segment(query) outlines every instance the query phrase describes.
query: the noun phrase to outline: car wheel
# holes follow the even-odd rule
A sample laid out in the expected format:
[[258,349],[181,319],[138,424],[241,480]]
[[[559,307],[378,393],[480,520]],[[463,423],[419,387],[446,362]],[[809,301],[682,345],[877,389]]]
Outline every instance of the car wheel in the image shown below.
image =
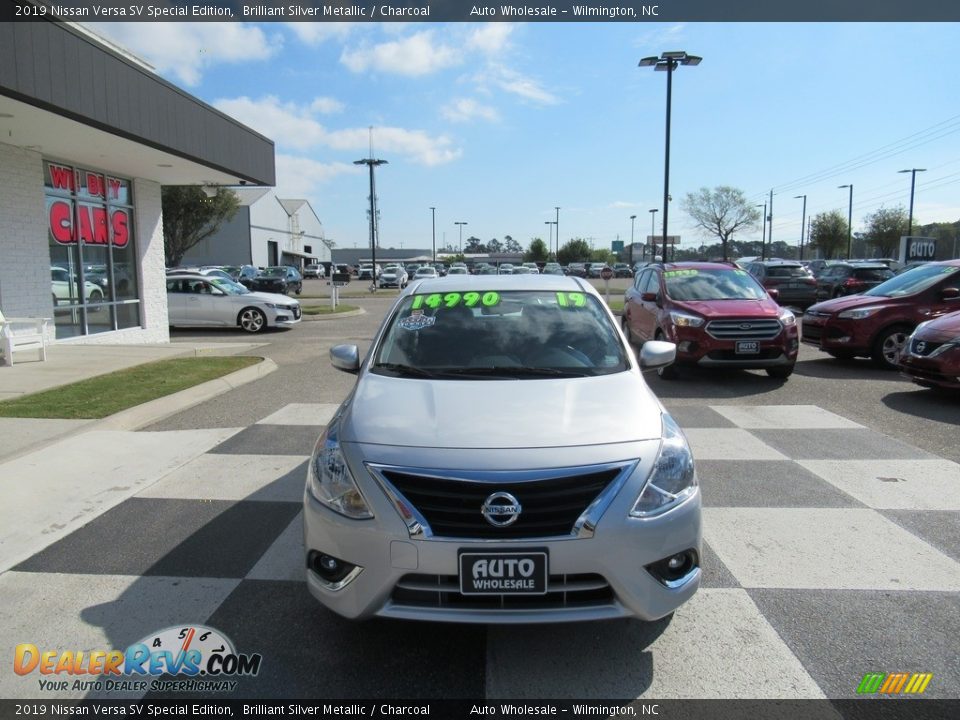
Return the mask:
[[[679,376],[678,370],[675,362],[657,369],[657,373],[660,378],[664,380],[676,380]],[[662,332],[658,331],[655,336],[655,340],[660,341],[664,341],[665,337]]]
[[298,286],[295,291],[296,295],[300,295],[302,291],[302,285],[300,286]]
[[245,331],[251,333],[256,333],[262,331],[267,325],[266,317],[262,311],[256,308],[249,307],[242,310],[238,317],[238,325]]
[[623,332],[629,344],[636,345],[636,342],[633,335],[628,322],[627,318],[624,314],[621,318],[621,324]]
[[98,290],[93,290],[90,294],[88,301],[91,303],[98,303],[102,302],[103,298],[103,294]]
[[909,329],[903,326],[893,326],[880,332],[873,346],[872,358],[877,365],[885,369],[896,370],[900,354],[909,334]]
[[784,379],[788,378],[794,372],[794,364],[791,365],[766,368],[766,372],[771,378]]

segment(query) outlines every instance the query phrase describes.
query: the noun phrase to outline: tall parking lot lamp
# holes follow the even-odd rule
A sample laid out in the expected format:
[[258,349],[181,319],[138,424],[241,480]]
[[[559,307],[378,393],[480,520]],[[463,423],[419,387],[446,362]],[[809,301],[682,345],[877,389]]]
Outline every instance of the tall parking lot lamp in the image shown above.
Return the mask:
[[915,181],[916,173],[919,172],[925,172],[925,169],[912,168],[899,171],[897,173],[911,173],[911,184],[909,210],[908,231],[907,235],[912,237],[912,223],[914,204]]
[[553,247],[553,221],[544,221],[548,228],[549,237],[548,244],[548,257],[552,253]]
[[435,228],[435,207],[430,207],[432,216],[432,245],[433,263],[436,264],[436,251]]
[[840,189],[849,188],[848,213],[848,243],[846,259],[851,259],[852,251],[852,204],[853,184],[837,186]]
[[631,232],[629,260],[630,264],[631,272],[633,272],[633,267],[634,259],[633,261],[634,230],[634,226],[636,215],[630,215],[631,223]]
[[799,249],[799,260],[803,260],[804,235],[805,231],[805,225],[806,205],[807,195],[801,195],[799,196],[794,196],[794,199],[803,199],[803,208]]
[[462,260],[463,253],[462,230],[462,226],[469,224],[464,221],[457,221],[453,224],[459,225],[460,251],[461,258]]
[[655,71],[667,71],[666,125],[665,140],[665,160],[663,206],[663,231],[664,257],[666,257],[666,245],[668,241],[668,213],[669,191],[670,134],[671,122],[672,82],[673,71],[680,65],[697,66],[703,58],[697,56],[689,55],[684,51],[662,52],[660,57],[653,56],[640,59],[639,67],[653,67]]
[[763,207],[764,209],[762,225],[761,252],[761,261],[766,259],[765,253],[766,245],[766,233],[767,211],[767,204],[765,203],[762,205],[756,204],[758,205],[754,206],[758,208]]
[[[649,210],[651,214],[651,237],[652,249],[651,260],[655,260],[656,254],[655,227],[655,213],[658,212],[658,208],[654,208]],[[644,258],[645,260],[646,249],[646,245],[644,248]]]
[[377,218],[375,188],[374,169],[376,166],[387,164],[389,161],[371,158],[354,161],[354,164],[361,165],[367,165],[369,169],[370,203],[370,236],[372,271],[372,276],[371,290],[375,293],[377,284],[376,269],[376,256]]

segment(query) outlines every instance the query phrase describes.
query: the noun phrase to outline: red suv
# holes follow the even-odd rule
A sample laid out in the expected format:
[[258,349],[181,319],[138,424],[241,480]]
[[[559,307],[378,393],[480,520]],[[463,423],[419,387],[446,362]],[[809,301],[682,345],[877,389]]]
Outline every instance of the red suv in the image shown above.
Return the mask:
[[900,359],[900,369],[902,374],[921,386],[932,388],[938,387],[954,389],[960,389],[960,310],[932,320],[920,323],[908,339]]
[[625,333],[632,342],[663,339],[677,344],[676,363],[659,370],[661,377],[669,379],[675,376],[679,364],[764,370],[772,377],[787,378],[793,371],[799,347],[798,329],[794,314],[778,304],[756,279],[746,271],[727,264],[694,262],[651,265],[643,269],[626,292],[622,320]]
[[803,317],[802,340],[837,358],[847,359],[859,356],[871,357],[881,367],[897,369],[901,351],[909,335],[919,323],[960,309],[960,260],[929,263],[894,277],[861,294],[837,298],[811,306]]

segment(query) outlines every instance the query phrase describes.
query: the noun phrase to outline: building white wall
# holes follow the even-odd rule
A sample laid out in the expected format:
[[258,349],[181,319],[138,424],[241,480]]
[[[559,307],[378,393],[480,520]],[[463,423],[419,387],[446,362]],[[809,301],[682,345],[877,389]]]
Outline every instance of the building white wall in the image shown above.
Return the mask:
[[311,246],[310,256],[316,258],[321,262],[331,262],[330,250],[321,239],[323,232],[322,224],[309,204],[305,202],[295,211],[296,223],[301,234],[299,238],[292,235],[291,217],[281,204],[274,191],[271,191],[249,205],[250,213],[252,264],[263,267],[270,263],[268,252],[268,241],[276,242],[278,246],[278,261],[285,250],[298,255],[305,254],[304,246]]
[[[7,317],[53,317],[48,239],[48,225],[44,192],[43,161],[42,154],[0,143],[0,275],[0,308]],[[169,341],[165,280],[160,185],[151,181],[134,180],[135,241],[138,253],[141,295],[141,320],[144,327],[63,339],[56,342],[110,344],[137,344]],[[52,322],[48,324],[49,340],[55,340],[55,328]]]
[[[42,158],[39,153],[0,143],[0,309],[8,317],[53,317],[46,213],[43,186],[43,173]],[[55,336],[52,321],[47,328],[51,339]]]

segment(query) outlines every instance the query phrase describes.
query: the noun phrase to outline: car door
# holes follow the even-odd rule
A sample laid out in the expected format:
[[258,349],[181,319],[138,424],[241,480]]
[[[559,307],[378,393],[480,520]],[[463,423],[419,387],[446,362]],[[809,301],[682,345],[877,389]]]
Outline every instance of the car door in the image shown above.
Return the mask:
[[[937,283],[926,294],[930,306],[928,317],[933,318],[948,313],[960,310],[960,293],[956,292],[960,285],[960,271],[950,273],[941,281]],[[920,312],[923,313],[924,308],[920,308]]]
[[209,315],[210,324],[229,326],[235,326],[240,308],[243,303],[240,296],[227,294],[208,282],[206,288],[209,292],[202,293]]
[[649,271],[645,270],[636,274],[633,284],[625,290],[623,316],[627,326],[630,329],[631,333],[639,338],[639,316],[642,311],[641,298],[641,289],[646,280]]
[[168,324],[172,325],[183,324],[193,324],[187,321],[186,308],[186,297],[183,289],[184,281],[182,278],[168,278],[166,283],[167,289]]
[[183,286],[183,293],[184,301],[183,310],[185,322],[192,325],[207,325],[216,324],[212,303],[211,287],[208,281],[197,279],[184,279]]

